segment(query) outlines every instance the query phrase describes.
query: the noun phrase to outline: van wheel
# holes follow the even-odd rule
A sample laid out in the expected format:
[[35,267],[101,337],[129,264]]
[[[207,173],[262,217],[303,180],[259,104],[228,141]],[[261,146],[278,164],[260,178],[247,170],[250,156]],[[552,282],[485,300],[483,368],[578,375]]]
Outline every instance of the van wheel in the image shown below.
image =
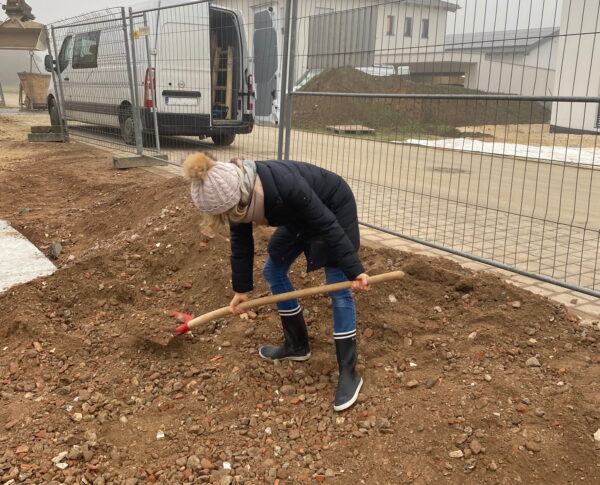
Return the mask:
[[128,145],[136,145],[135,129],[135,125],[132,112],[130,106],[126,106],[121,109],[121,112],[119,117],[120,125],[121,136],[124,142]]
[[53,100],[49,102],[49,107],[48,107],[51,124],[53,126],[60,126],[60,116],[57,105],[56,104],[54,100]]
[[236,136],[234,133],[224,133],[222,134],[213,134],[211,137],[213,141],[214,144],[218,146],[227,146],[231,145],[234,141]]

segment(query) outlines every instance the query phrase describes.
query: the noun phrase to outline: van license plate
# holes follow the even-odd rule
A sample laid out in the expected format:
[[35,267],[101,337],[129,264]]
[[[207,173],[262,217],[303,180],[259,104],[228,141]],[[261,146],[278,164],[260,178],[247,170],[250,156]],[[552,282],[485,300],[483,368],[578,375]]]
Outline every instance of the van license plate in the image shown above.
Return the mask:
[[198,106],[198,98],[194,98],[172,97],[164,97],[165,104],[169,106]]

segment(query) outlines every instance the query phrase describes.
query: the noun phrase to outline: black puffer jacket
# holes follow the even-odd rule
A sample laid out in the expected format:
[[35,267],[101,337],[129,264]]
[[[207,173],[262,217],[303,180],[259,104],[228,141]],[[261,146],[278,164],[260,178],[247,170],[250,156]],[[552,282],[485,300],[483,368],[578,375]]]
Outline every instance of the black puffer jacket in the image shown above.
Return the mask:
[[[264,189],[266,218],[270,226],[278,227],[269,244],[268,253],[277,264],[283,262],[294,252],[301,248],[305,253],[309,272],[326,266],[340,268],[351,281],[365,271],[357,255],[360,242],[356,204],[352,191],[346,182],[337,174],[307,163],[291,161],[256,161],[257,171]],[[233,290],[243,294],[253,289],[253,268],[254,244],[251,224],[231,224],[231,258]]]

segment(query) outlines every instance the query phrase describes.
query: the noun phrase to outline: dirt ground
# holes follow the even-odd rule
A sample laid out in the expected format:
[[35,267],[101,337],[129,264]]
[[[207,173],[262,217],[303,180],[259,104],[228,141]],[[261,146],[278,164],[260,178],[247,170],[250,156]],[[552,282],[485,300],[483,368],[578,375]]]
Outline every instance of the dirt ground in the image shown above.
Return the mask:
[[506,125],[489,125],[458,127],[457,129],[466,136],[480,138],[484,141],[494,141],[498,142],[531,145],[554,146],[582,148],[600,148],[598,145],[598,136],[594,135],[561,134],[551,133],[549,124],[523,124],[519,125],[511,124]]
[[[0,296],[0,482],[5,483],[134,484],[155,483],[282,484],[305,483],[358,484],[514,484],[595,484],[600,482],[600,445],[593,436],[600,426],[600,330],[597,322],[581,320],[560,305],[506,284],[494,275],[470,272],[451,262],[377,248],[362,248],[361,255],[371,274],[402,268],[407,274],[404,280],[379,286],[370,293],[358,295],[360,368],[366,383],[358,404],[343,414],[334,413],[331,405],[337,379],[328,298],[318,296],[304,302],[314,356],[306,363],[271,363],[258,359],[258,346],[281,339],[278,318],[273,308],[259,308],[255,319],[226,318],[162,347],[145,338],[148,326],[176,327],[168,309],[198,315],[227,304],[230,294],[227,233],[209,237],[202,232],[202,220],[190,201],[186,183],[178,178],[165,179],[141,170],[113,171],[109,154],[77,143],[27,145],[24,127],[0,115],[0,218],[6,219],[48,255],[52,241],[63,245],[56,274],[11,289]],[[268,231],[257,231],[256,296],[268,293],[260,274]],[[291,275],[299,288],[323,282],[320,274],[305,274],[300,263]]]

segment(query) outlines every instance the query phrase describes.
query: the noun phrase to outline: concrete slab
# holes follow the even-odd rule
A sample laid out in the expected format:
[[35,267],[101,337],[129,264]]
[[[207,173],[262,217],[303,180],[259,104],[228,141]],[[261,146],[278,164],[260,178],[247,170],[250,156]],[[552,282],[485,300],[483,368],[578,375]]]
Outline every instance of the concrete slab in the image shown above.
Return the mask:
[[41,276],[46,276],[52,274],[57,268],[28,240],[5,221],[0,220],[0,293],[17,284],[25,283]]
[[61,133],[28,133],[28,142],[65,142],[66,140],[65,136]]

